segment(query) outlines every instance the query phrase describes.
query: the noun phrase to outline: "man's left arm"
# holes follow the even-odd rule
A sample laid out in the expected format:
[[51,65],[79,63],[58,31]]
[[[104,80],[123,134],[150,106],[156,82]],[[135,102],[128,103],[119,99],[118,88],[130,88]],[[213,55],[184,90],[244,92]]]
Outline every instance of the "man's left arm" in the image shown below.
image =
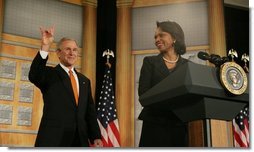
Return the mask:
[[94,145],[99,147],[102,146],[101,137],[101,135],[99,127],[97,120],[96,112],[95,109],[95,105],[93,101],[91,90],[91,87],[90,82],[89,80],[88,87],[88,103],[86,115],[86,119],[88,127],[88,134],[90,141]]

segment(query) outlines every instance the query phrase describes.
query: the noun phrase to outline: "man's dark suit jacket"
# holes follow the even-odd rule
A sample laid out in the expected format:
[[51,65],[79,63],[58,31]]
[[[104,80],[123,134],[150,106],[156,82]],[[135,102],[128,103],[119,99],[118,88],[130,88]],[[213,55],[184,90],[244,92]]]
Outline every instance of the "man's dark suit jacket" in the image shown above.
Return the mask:
[[[189,61],[185,59],[181,57],[180,56],[175,68],[170,73],[170,71],[167,67],[162,57],[162,54],[160,54],[156,56],[149,56],[144,58],[143,63],[140,74],[138,92],[139,96],[141,95],[150,89],[168,76],[175,70],[185,63]],[[159,123],[163,124],[169,122],[173,123],[172,121],[176,122],[180,121],[172,111],[163,111],[160,109],[152,107],[144,107],[142,110],[141,114],[139,115],[139,119],[144,120],[151,122]]]
[[96,139],[100,139],[101,137],[100,131],[97,122],[95,109],[91,93],[90,80],[82,74],[75,71],[77,74],[79,82],[79,99],[78,106],[76,106],[74,94],[72,88],[70,79],[68,75],[60,65],[53,67],[46,66],[47,59],[42,59],[42,58],[39,52],[34,59],[31,66],[29,74],[29,80],[38,87],[41,91],[43,95],[44,105],[43,110],[43,114],[35,144],[35,146],[58,147],[62,146],[66,147],[70,146],[75,135],[76,127],[80,138],[81,145],[85,146],[89,146],[89,139],[92,143]]

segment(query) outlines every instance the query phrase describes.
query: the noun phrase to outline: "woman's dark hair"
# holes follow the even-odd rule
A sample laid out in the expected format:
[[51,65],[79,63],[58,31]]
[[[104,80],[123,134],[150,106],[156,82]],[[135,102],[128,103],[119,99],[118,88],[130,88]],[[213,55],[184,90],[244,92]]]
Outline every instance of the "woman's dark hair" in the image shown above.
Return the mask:
[[184,33],[182,29],[178,23],[169,21],[166,21],[162,22],[157,22],[157,28],[159,28],[164,32],[166,32],[170,34],[176,41],[175,40],[174,46],[176,53],[180,55],[184,54],[186,51],[186,47],[185,42]]

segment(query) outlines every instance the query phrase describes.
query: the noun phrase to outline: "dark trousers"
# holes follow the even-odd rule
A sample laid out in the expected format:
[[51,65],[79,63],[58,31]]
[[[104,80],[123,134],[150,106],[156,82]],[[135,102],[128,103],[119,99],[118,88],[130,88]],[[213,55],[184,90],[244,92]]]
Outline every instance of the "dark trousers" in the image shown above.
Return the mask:
[[81,147],[82,146],[80,140],[78,132],[78,129],[76,129],[75,134],[73,138],[73,143],[72,141],[71,147]]
[[183,123],[179,124],[159,124],[151,122],[143,121],[143,123],[139,147],[187,147],[188,145],[188,130],[187,125]]
[[77,127],[74,131],[73,128],[65,128],[65,130],[59,147],[81,147],[81,144],[79,135]]
[[[35,147],[87,147],[89,146],[88,141],[84,143],[84,141],[81,145],[80,137],[79,136],[78,129],[70,128],[65,128],[63,132],[62,130],[58,132],[57,131],[56,129],[62,129],[60,128],[54,128],[56,130],[51,131],[51,136],[43,136],[45,131],[45,129],[39,134],[37,135],[36,144],[35,142]],[[52,128],[48,128],[51,129],[53,129]],[[60,136],[61,138],[58,137]],[[60,134],[61,133],[63,134]]]

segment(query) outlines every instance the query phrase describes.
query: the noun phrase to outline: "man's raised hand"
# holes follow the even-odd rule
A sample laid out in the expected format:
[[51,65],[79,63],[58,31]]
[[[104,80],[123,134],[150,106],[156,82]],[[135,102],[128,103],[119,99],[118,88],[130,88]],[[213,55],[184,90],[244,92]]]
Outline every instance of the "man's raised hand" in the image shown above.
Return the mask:
[[50,46],[53,42],[54,41],[54,37],[55,27],[53,26],[49,28],[48,29],[43,27],[40,27],[41,35],[42,39],[41,37],[41,49],[44,51],[49,51]]

